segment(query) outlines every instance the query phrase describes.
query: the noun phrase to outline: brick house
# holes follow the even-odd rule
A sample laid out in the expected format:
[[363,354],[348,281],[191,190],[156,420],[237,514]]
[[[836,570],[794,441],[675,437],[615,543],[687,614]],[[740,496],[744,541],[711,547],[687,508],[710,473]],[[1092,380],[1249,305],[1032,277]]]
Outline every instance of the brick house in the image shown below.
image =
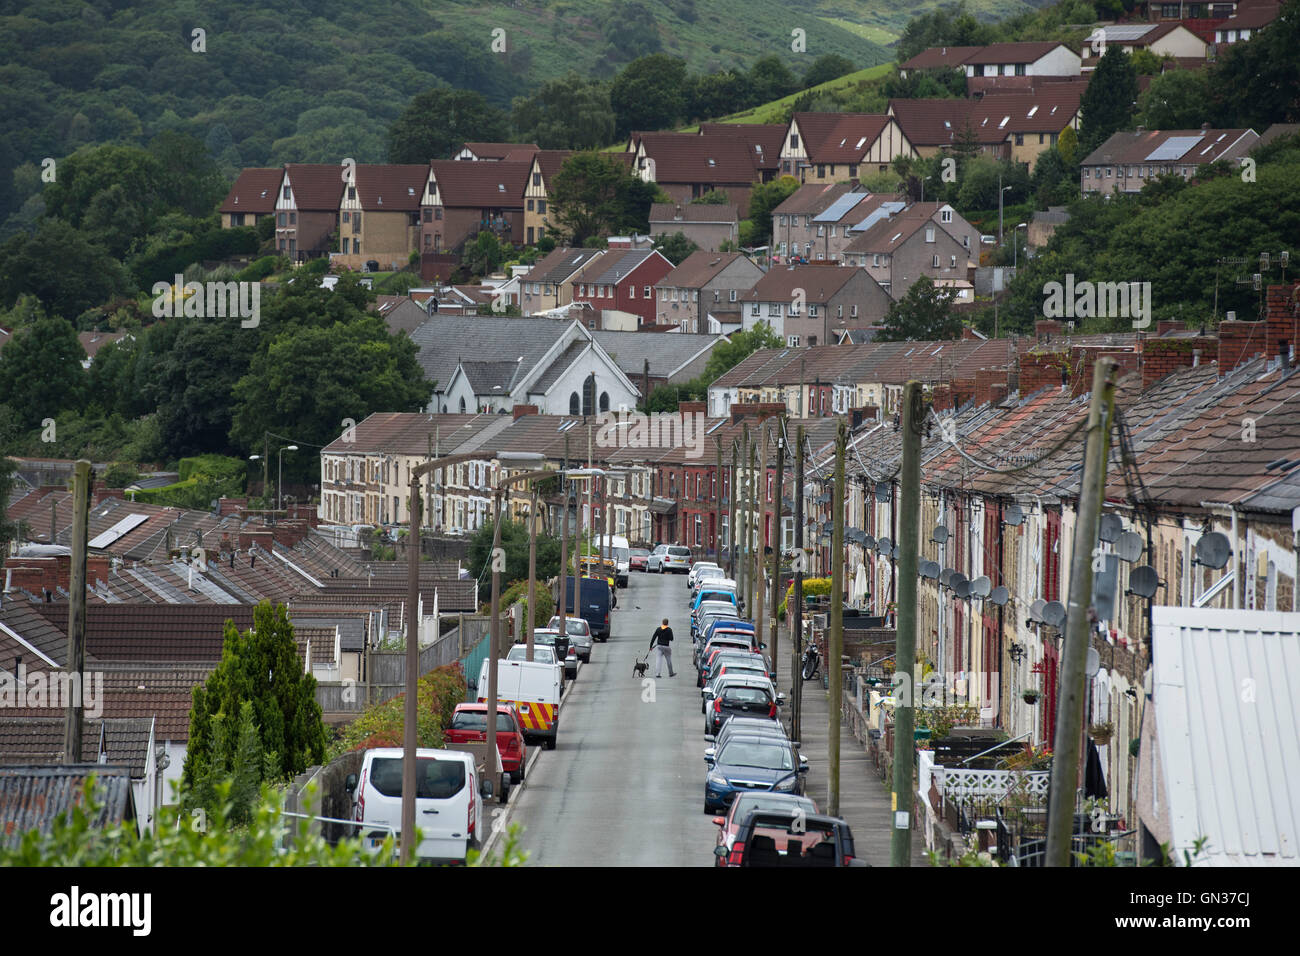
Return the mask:
[[251,168],[242,170],[219,208],[222,228],[253,226],[262,218],[275,213],[278,188],[283,177],[283,170],[279,168]]
[[494,161],[449,161],[431,162],[421,201],[421,250],[425,252],[457,251],[481,231],[491,231],[503,242],[518,245],[524,241],[525,186],[532,166],[532,162]]
[[275,205],[276,223],[275,243],[278,253],[298,262],[324,255],[333,250],[332,237],[338,226],[339,212],[344,188],[343,167],[333,164],[285,164]]
[[421,197],[428,175],[428,165],[357,165],[355,169],[355,182],[345,184],[339,212],[339,244],[334,261],[353,269],[359,269],[368,260],[378,261],[382,268],[400,269],[408,264],[410,253],[418,248],[420,229]]
[[634,169],[643,180],[656,183],[677,203],[684,205],[712,191],[724,191],[742,219],[747,215],[748,203],[753,184],[761,179],[755,153],[740,139],[679,133],[636,133],[629,145]]
[[[945,204],[918,203],[896,216],[883,219],[853,238],[844,251],[846,263],[864,269],[893,299],[900,299],[920,276],[927,275],[938,284],[941,280],[966,280],[970,264],[971,247],[954,237],[937,218],[949,215],[953,221],[961,218]],[[970,233],[964,237],[970,241]]]
[[730,139],[742,143],[749,152],[758,173],[758,181],[765,183],[775,178],[780,168],[780,153],[786,130],[785,124],[753,124],[705,123],[699,125],[699,136]]
[[772,268],[744,297],[744,329],[765,321],[791,347],[833,343],[832,330],[842,328],[863,328],[880,323],[892,303],[890,296],[864,269],[828,265],[791,265]]
[[780,156],[781,174],[794,176],[802,183],[833,183],[857,179],[870,173],[886,171],[895,156],[916,156],[915,150],[893,118],[883,114],[821,113],[795,113],[790,122]]
[[701,250],[693,253],[660,280],[656,287],[657,294],[656,325],[677,325],[683,332],[711,334],[722,330],[710,327],[718,323],[707,321],[711,306],[737,308],[744,296],[763,275],[761,269],[750,260],[739,253],[714,253]]
[[573,302],[574,280],[586,269],[607,253],[603,250],[580,248],[558,247],[536,262],[520,280],[520,304],[523,315],[531,315],[566,306]]
[[656,203],[651,206],[649,217],[649,233],[652,237],[669,236],[679,232],[703,250],[715,253],[724,242],[736,243],[738,239],[738,229],[739,219],[737,207],[731,204],[706,204]]
[[1152,178],[1173,173],[1188,180],[1197,174],[1201,166],[1221,160],[1235,161],[1245,156],[1260,139],[1253,129],[1210,129],[1203,127],[1198,130],[1152,130],[1122,131],[1114,134],[1081,162],[1081,191],[1084,195],[1094,192],[1138,193]]
[[[593,310],[626,313],[638,316],[637,325],[655,325],[655,301],[654,288],[673,268],[671,262],[656,250],[629,249],[625,250],[607,250],[595,266],[582,272],[577,279],[570,280],[570,285],[575,286],[573,301],[588,303]],[[603,321],[598,327],[608,327]]]
[[[794,194],[774,212],[774,232],[781,238],[775,241],[777,261],[839,261],[851,237],[851,230],[878,210],[894,208],[901,205],[879,194],[872,194],[862,190],[843,190],[839,184],[832,187],[813,185],[800,188],[812,191],[827,190],[825,194],[816,197],[805,212],[784,211],[799,209],[803,204]],[[834,200],[825,201],[831,190],[836,191]]]
[[991,92],[976,100],[943,98],[889,101],[889,114],[895,118],[920,155],[930,157],[951,149],[965,138],[974,140],[980,151],[1001,159],[1008,159],[1031,166],[1045,150],[1054,146],[1065,127],[1079,128],[1080,106],[1084,83],[1042,83],[1034,89],[1021,92]]

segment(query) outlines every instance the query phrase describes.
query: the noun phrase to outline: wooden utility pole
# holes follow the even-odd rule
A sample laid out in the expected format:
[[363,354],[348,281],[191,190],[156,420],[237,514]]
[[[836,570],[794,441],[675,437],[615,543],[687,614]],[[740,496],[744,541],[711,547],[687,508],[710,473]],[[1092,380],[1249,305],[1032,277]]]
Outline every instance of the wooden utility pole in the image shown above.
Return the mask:
[[770,654],[773,685],[778,687],[779,655],[779,629],[777,615],[779,604],[779,588],[783,538],[782,531],[782,516],[784,468],[786,449],[784,421],[779,418],[775,435],[776,442],[776,473],[774,486],[773,551],[771,566],[770,625]]
[[800,741],[802,686],[802,676],[800,666],[800,655],[802,648],[803,578],[807,563],[807,556],[804,550],[804,526],[803,515],[805,454],[804,426],[800,424],[797,429],[796,443],[795,502],[795,540],[794,583],[791,601],[793,607],[787,609],[791,625],[792,657],[792,709],[791,732],[793,739]]
[[[729,512],[730,516],[728,534],[728,569],[729,577],[736,581],[738,576],[737,557],[738,487],[738,463],[739,445],[737,440],[733,439],[732,446],[732,456],[729,489]],[[737,587],[738,597],[740,592]]]
[[767,460],[768,430],[764,424],[759,430],[759,466],[754,497],[757,540],[754,551],[751,589],[754,595],[755,619],[756,632],[762,634],[765,598],[763,576],[766,541],[765,517],[766,513]]
[[892,823],[890,865],[894,867],[910,867],[915,753],[914,723],[917,610],[917,579],[920,507],[920,455],[926,410],[921,383],[910,379],[904,389],[902,412],[902,453],[898,496],[891,504],[891,511],[898,515],[896,546],[900,554],[890,582],[897,581],[896,644],[894,690],[895,703],[892,808],[894,812]]
[[829,693],[829,766],[830,788],[828,813],[832,816],[839,816],[840,778],[840,741],[841,733],[843,669],[842,665],[843,643],[844,518],[844,492],[847,425],[842,417],[837,425],[834,480],[832,491],[832,513],[833,523],[831,553],[830,557],[832,574],[829,638],[825,664]]
[[[755,608],[755,556],[759,546],[757,539],[759,533],[756,524],[761,481],[757,470],[758,444],[765,433],[760,429],[759,434],[750,445],[748,462],[751,490],[751,501],[746,501],[746,542],[745,579],[746,607],[752,615]],[[756,628],[761,628],[761,623],[755,618]]]
[[[531,487],[531,495],[529,515],[529,574],[526,622],[526,660],[533,661],[535,611],[537,606],[536,599],[536,547],[538,492],[535,482]],[[565,629],[561,634],[568,634]]]
[[714,508],[715,512],[714,539],[715,558],[720,568],[722,564],[722,527],[721,523],[722,509],[723,480],[722,461],[722,448],[720,439],[715,437],[716,457],[714,476]]
[[[739,557],[737,564],[737,592],[740,599],[745,602],[746,594],[745,577],[749,543],[747,535],[748,529],[748,502],[742,504],[742,497],[738,489],[735,495],[737,514],[737,549]],[[752,467],[749,463],[752,449],[748,423],[742,423],[741,468],[747,476],[752,473]],[[747,612],[752,614],[752,604],[746,601],[745,606]]]
[[1071,567],[1049,796],[1045,866],[1069,867],[1082,739],[1087,680],[1086,661],[1092,622],[1093,559],[1098,540],[1111,426],[1113,419],[1116,362],[1101,358],[1095,364],[1088,416],[1085,452],[1071,560]]
[[81,762],[83,719],[82,705],[84,700],[86,621],[86,577],[88,542],[88,521],[91,468],[90,460],[77,460],[74,470],[73,505],[69,593],[68,648],[67,666],[69,691],[65,714],[64,764],[76,764]]
[[420,475],[414,469],[411,475],[408,508],[409,525],[407,545],[408,573],[408,589],[406,613],[405,685],[403,749],[401,856],[402,864],[408,864],[414,859],[415,799],[417,783],[418,715],[418,675],[419,661],[417,611],[419,599],[419,549],[417,544],[420,526],[421,497],[420,492]]

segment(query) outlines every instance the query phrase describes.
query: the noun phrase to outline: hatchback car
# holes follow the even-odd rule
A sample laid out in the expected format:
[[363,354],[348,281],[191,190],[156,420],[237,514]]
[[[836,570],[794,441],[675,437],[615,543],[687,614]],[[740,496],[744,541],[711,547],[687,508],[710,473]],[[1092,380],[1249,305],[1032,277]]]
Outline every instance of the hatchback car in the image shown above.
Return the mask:
[[[577,647],[577,657],[584,663],[589,663],[594,642],[589,623],[584,619],[570,616],[565,618],[565,627],[571,644]],[[560,626],[560,619],[557,615],[549,620],[548,628],[558,631]]]
[[800,807],[767,809],[749,809],[740,817],[730,849],[715,845],[715,855],[724,867],[834,867],[869,866],[866,862],[857,858],[851,827],[842,818],[808,813]]
[[704,804],[706,813],[727,808],[738,793],[758,791],[785,793],[801,793],[807,763],[797,755],[791,742],[769,737],[736,735],[719,750],[707,749],[704,758],[709,767],[706,782]]
[[766,716],[776,722],[778,707],[784,704],[784,695],[775,693],[772,683],[764,679],[737,679],[732,683],[727,683],[714,698],[706,714],[705,734],[716,735],[728,715]]
[[647,558],[647,571],[651,572],[666,573],[670,571],[676,573],[689,574],[691,563],[691,558],[689,549],[683,546],[675,545],[661,545]]
[[[750,718],[732,717],[725,721],[717,735],[712,737],[714,751],[720,750],[731,738],[738,736],[750,736],[769,737],[781,740],[789,740],[784,728],[778,721]],[[794,747],[799,748],[799,741],[793,741]]]
[[[727,697],[729,690],[735,687],[752,688],[760,688],[766,691],[769,698],[775,700],[777,695],[774,685],[766,677],[746,674],[734,674],[730,677],[718,677],[707,682],[701,692],[706,695],[702,712],[706,717],[704,734],[713,736],[726,720],[711,711],[714,701],[721,697]],[[779,724],[775,714],[771,714],[774,723]],[[748,710],[739,711],[748,715]],[[719,716],[718,720],[714,722],[714,716]]]
[[[538,628],[534,630],[535,652],[542,646],[554,649],[556,656],[564,665],[565,680],[571,680],[576,678],[579,665],[579,659],[576,645],[570,640],[563,640],[558,629],[548,628],[544,629]],[[524,645],[514,645],[512,652]]]
[[[513,705],[498,704],[496,739],[503,770],[511,775],[512,783],[524,780],[526,760],[526,744],[524,738],[522,723]],[[449,728],[444,733],[445,743],[450,745],[486,741],[487,721],[487,703],[461,703],[454,708]]]
[[687,586],[693,589],[701,575],[709,575],[726,576],[720,566],[713,562],[705,562],[701,561],[693,564],[687,576]]
[[[712,822],[719,827],[715,848],[715,866],[728,867],[727,859],[734,843],[736,832],[752,812],[760,810],[801,810],[806,814],[818,813],[816,802],[812,798],[792,794],[758,792],[738,794],[733,801],[726,815],[715,817]],[[719,847],[723,848],[724,854],[716,852]]]
[[647,570],[646,563],[650,553],[649,549],[639,548],[634,548],[630,550],[629,561],[629,567],[631,571],[639,571],[644,572]]

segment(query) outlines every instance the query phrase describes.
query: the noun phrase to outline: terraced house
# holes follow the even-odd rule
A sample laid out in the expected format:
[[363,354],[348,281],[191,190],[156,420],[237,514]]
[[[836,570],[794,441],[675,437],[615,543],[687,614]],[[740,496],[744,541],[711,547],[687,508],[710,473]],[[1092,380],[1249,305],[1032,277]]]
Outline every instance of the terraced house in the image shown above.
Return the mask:
[[782,175],[793,175],[802,183],[833,183],[851,181],[872,173],[886,171],[896,156],[916,156],[915,149],[892,117],[882,114],[830,113],[805,113],[793,114],[780,155]]
[[350,181],[345,182],[339,214],[339,244],[334,261],[350,269],[360,270],[367,261],[378,262],[382,269],[402,269],[408,264],[411,252],[418,248],[421,216],[421,198],[428,176],[428,167],[424,165],[367,165],[354,166]]

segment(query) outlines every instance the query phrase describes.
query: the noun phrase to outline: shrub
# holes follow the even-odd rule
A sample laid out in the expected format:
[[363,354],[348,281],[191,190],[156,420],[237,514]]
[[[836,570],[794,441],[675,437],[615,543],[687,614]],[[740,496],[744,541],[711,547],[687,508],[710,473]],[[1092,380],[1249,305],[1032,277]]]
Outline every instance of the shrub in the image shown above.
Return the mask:
[[[455,706],[465,701],[466,683],[459,663],[438,668],[421,677],[417,686],[417,745],[423,748],[437,748],[443,745],[443,728],[448,725]],[[382,703],[371,706],[343,730],[341,736],[331,749],[331,757],[355,750],[379,747],[401,747],[404,742],[405,695],[401,694]]]
[[[803,583],[803,593],[804,597],[830,594],[832,578],[804,578]],[[793,582],[788,586],[785,597],[778,608],[778,620],[785,620],[787,609],[787,603],[793,595]]]

